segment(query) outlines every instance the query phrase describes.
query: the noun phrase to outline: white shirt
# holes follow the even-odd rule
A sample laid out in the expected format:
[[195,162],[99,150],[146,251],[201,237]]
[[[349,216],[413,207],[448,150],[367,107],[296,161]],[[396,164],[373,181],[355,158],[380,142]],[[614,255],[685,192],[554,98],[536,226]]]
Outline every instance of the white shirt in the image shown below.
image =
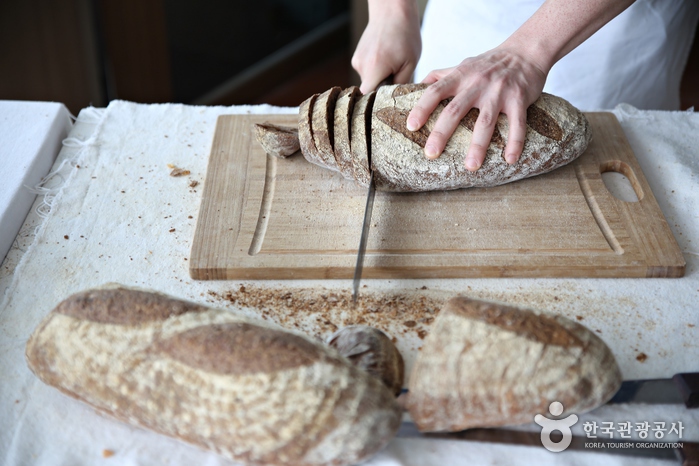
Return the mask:
[[[699,0],[638,0],[626,10],[553,66],[548,76],[544,91],[564,98],[580,109],[587,111],[613,108],[620,103],[628,103],[640,109],[658,109],[675,110],[680,108],[679,91],[681,79],[699,17]],[[432,70],[456,66],[465,58],[478,55],[499,45],[530,17],[543,4],[543,0],[429,0],[422,25],[423,52],[414,77],[419,82]]]

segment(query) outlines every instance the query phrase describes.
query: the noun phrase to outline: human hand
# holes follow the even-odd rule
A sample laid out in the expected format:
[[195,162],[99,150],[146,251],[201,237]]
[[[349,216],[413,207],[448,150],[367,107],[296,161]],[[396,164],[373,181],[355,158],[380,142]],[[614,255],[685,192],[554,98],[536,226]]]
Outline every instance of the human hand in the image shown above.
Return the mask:
[[409,130],[414,131],[422,127],[442,100],[454,97],[440,114],[425,145],[425,155],[431,159],[437,158],[443,151],[447,142],[464,116],[473,108],[479,109],[479,114],[473,130],[472,138],[464,163],[467,170],[476,171],[483,163],[499,114],[503,113],[508,117],[509,129],[505,150],[505,160],[510,164],[516,163],[522,153],[526,132],[526,122],[527,108],[541,95],[549,68],[538,65],[514,49],[501,46],[476,57],[468,58],[453,68],[432,71],[422,82],[432,84],[424,93],[408,116],[407,125]]
[[351,61],[352,66],[359,73],[361,81],[360,91],[365,94],[373,90],[387,77],[393,76],[393,83],[406,83],[410,81],[421,53],[421,44],[419,18],[416,3],[412,0],[378,0],[369,2],[369,22],[361,37]]

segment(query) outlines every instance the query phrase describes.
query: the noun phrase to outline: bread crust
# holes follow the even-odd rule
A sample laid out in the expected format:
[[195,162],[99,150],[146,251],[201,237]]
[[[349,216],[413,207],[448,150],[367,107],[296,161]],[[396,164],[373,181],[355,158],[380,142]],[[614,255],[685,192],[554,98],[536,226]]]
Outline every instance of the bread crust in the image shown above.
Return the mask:
[[331,348],[301,335],[277,329],[233,314],[146,291],[117,287],[105,290],[91,290],[71,296],[46,317],[29,339],[25,352],[29,368],[44,382],[120,420],[156,431],[217,452],[230,459],[256,465],[338,465],[353,464],[368,458],[387,443],[399,427],[401,412],[391,392],[378,380],[352,365]]

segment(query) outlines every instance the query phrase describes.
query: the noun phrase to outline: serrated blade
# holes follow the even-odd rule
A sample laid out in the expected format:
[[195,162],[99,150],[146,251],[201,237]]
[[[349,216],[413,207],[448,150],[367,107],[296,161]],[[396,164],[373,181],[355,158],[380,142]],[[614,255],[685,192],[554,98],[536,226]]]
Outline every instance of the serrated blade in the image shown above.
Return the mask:
[[362,231],[358,250],[353,281],[352,294],[352,302],[356,304],[358,297],[358,292],[362,274],[367,242],[370,229],[375,193],[374,172],[371,171],[364,215],[362,227]]

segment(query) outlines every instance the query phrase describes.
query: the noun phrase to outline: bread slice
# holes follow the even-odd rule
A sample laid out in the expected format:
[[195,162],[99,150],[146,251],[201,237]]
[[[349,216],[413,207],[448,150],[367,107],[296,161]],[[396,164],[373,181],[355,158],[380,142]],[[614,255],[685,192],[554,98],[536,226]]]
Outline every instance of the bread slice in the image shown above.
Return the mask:
[[354,180],[354,172],[352,164],[351,146],[350,142],[351,134],[351,121],[354,107],[357,99],[362,95],[357,86],[353,86],[342,91],[337,98],[334,115],[334,149],[335,159],[339,170],[346,179]]
[[311,133],[319,156],[323,166],[335,170],[339,170],[336,162],[333,148],[334,138],[334,115],[335,105],[341,88],[336,86],[322,93],[316,100],[313,106],[311,124]]
[[298,125],[299,133],[299,141],[301,152],[308,161],[315,164],[323,166],[320,155],[317,150],[313,137],[311,129],[312,111],[319,94],[314,94],[303,102],[301,104],[299,110],[299,121]]
[[368,188],[370,177],[369,160],[370,156],[371,138],[372,107],[377,93],[373,91],[370,93],[362,96],[354,106],[351,123],[351,135],[350,144],[354,177],[357,183]]
[[268,122],[254,125],[256,138],[267,154],[271,155],[278,158],[285,158],[297,152],[300,148],[299,139],[298,128],[276,125]]

